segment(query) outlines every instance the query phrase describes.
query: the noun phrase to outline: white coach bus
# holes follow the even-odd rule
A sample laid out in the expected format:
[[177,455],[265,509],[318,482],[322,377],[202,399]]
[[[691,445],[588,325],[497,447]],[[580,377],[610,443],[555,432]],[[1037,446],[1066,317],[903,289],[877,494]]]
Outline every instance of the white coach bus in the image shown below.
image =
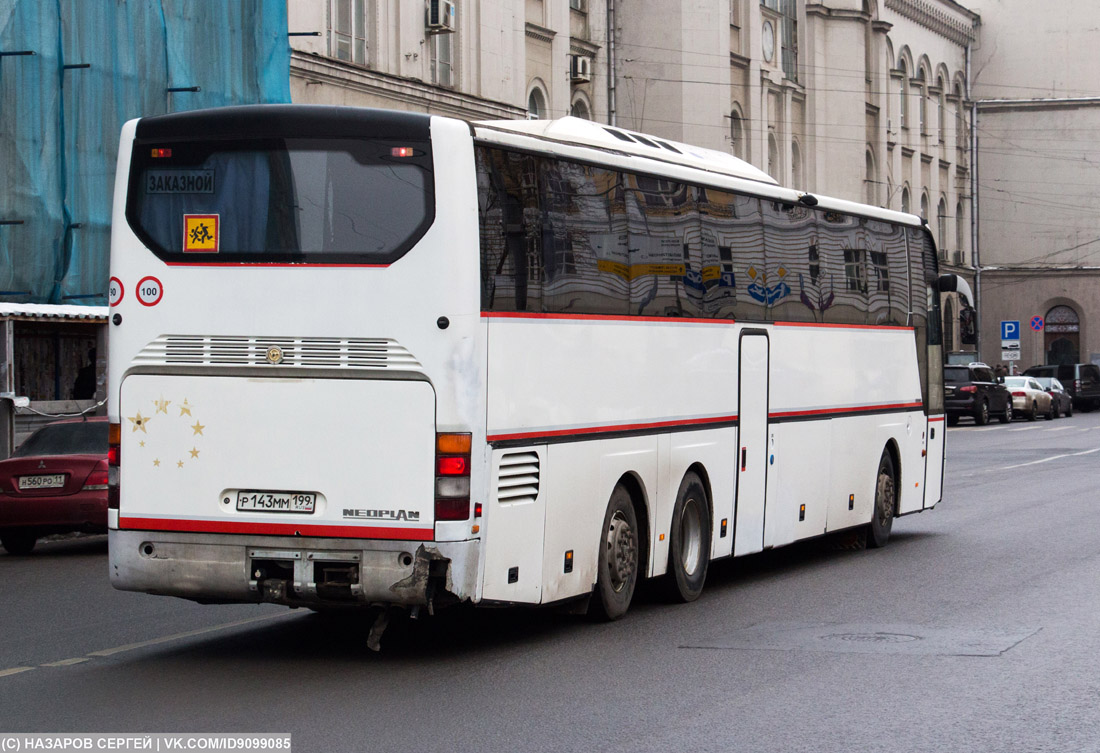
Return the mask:
[[895,517],[932,508],[941,498],[944,431],[937,261],[931,236],[914,216],[788,190],[729,155],[577,119],[472,123],[418,114],[349,108],[260,106],[181,113],[132,121],[123,129],[116,183],[111,271],[110,395],[111,445],[110,577],[115,587],[209,602],[270,602],[321,609],[361,605],[431,608],[454,602],[544,605],[588,598],[590,612],[613,619],[626,614],[638,579],[664,577],[674,597],[687,601],[700,595],[710,560],[756,552],[844,529],[865,530],[870,546],[885,545]]

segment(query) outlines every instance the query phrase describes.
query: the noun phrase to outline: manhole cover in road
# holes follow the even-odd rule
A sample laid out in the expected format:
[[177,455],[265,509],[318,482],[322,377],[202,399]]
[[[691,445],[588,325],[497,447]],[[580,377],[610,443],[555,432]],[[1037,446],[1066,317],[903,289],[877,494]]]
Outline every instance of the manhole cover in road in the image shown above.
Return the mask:
[[846,624],[775,622],[761,624],[740,630],[722,633],[709,640],[703,640],[680,648],[723,650],[759,650],[928,655],[955,656],[999,656],[1039,631],[1036,627],[991,628],[938,627],[908,624],[872,624],[864,623]]
[[902,643],[921,640],[919,636],[895,633],[888,633],[879,632],[875,633],[837,633],[820,636],[825,640],[836,640],[858,642],[881,643]]

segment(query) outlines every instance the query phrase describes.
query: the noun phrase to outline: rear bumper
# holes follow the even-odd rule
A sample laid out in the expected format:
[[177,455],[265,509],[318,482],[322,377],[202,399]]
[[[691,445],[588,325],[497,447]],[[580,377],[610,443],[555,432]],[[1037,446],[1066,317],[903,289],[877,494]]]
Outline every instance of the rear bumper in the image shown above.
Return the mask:
[[40,527],[59,532],[66,530],[107,530],[107,490],[95,490],[59,497],[37,496],[20,496],[13,494],[0,494],[0,528],[15,527]]
[[383,604],[413,606],[471,600],[475,594],[480,541],[475,540],[456,542],[388,541],[141,531],[113,529],[109,530],[110,578],[115,589],[170,595],[206,602],[270,602],[296,606],[344,606]]

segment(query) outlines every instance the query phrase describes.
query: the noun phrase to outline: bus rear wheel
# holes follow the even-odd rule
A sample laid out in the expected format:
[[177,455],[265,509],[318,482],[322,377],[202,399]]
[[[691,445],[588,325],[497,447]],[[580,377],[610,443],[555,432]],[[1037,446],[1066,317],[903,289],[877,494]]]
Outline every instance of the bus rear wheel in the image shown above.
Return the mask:
[[702,592],[710,558],[711,528],[711,516],[705,489],[701,479],[695,472],[688,472],[681,483],[674,508],[670,536],[668,588],[671,598],[686,603],[696,600]]
[[897,489],[895,470],[893,460],[888,450],[884,450],[879,465],[876,479],[874,507],[871,521],[868,527],[867,540],[867,548],[879,548],[885,546],[889,539],[893,520],[896,513]]
[[603,523],[597,567],[598,571],[595,591],[588,614],[598,619],[611,621],[622,618],[629,609],[637,581],[639,565],[638,525],[630,494],[622,484],[616,486],[611,496]]

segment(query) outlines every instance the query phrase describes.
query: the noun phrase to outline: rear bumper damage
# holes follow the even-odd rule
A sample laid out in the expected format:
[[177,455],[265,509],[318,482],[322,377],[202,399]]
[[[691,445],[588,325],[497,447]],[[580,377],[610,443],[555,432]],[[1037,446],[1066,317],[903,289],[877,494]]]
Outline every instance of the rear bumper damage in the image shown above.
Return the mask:
[[221,603],[264,602],[293,606],[332,607],[363,605],[438,606],[474,598],[479,541],[429,542],[366,540],[350,542],[343,539],[163,532],[111,529],[109,535],[111,584],[117,589],[176,596],[203,602]]

